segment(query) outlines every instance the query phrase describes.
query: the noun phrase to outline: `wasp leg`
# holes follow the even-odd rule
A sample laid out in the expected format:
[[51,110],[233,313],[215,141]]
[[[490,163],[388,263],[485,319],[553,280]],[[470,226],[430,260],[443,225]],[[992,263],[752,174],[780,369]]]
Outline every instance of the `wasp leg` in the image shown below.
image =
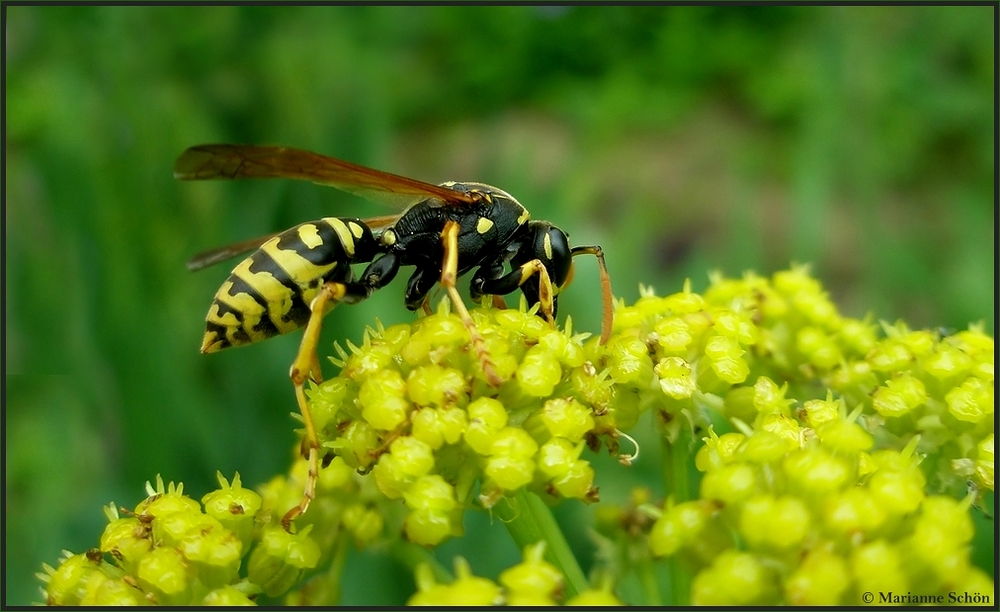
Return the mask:
[[404,295],[404,302],[407,308],[412,311],[421,310],[424,316],[429,316],[433,313],[430,303],[429,293],[439,281],[440,274],[436,266],[416,269],[408,280]]
[[482,337],[479,333],[456,287],[458,264],[458,236],[460,225],[454,221],[448,221],[441,234],[444,250],[444,257],[440,282],[447,290],[455,308],[469,332],[472,344],[476,351],[482,368],[490,385],[495,387],[503,383],[497,372]]
[[538,274],[538,299],[540,313],[550,324],[554,324],[555,302],[555,293],[549,274],[542,261],[538,259],[534,259],[527,262],[505,275],[495,279],[483,278],[474,279],[476,286],[472,293],[503,295],[511,293],[522,286],[534,275]]
[[[506,257],[502,256],[490,264],[485,264],[479,268],[470,283],[470,293],[473,300],[479,302],[486,294],[481,290],[487,280],[494,280],[504,275]],[[507,308],[506,302],[501,295],[494,293],[490,295],[493,307],[499,310],[503,310]]]
[[297,401],[306,430],[303,442],[303,453],[308,459],[308,473],[303,495],[299,504],[288,511],[280,522],[286,531],[290,531],[292,521],[306,511],[315,494],[319,471],[319,455],[320,443],[305,393],[304,385],[306,380],[310,379],[317,383],[323,380],[316,350],[322,326],[322,320],[327,311],[328,302],[359,301],[367,297],[368,293],[364,288],[353,287],[337,282],[327,282],[321,287],[319,292],[310,304],[310,314],[297,355],[290,369],[290,377],[294,386]]
[[418,267],[413,273],[409,279],[404,294],[404,301],[407,308],[413,311],[423,308],[426,314],[429,314],[429,294],[434,287],[440,280],[440,273],[436,266],[430,267]]
[[571,256],[575,257],[579,255],[593,255],[598,259],[602,292],[603,313],[602,322],[602,330],[600,344],[605,345],[609,340],[613,324],[613,304],[611,284],[604,257],[603,251],[600,246],[579,246],[571,249]]

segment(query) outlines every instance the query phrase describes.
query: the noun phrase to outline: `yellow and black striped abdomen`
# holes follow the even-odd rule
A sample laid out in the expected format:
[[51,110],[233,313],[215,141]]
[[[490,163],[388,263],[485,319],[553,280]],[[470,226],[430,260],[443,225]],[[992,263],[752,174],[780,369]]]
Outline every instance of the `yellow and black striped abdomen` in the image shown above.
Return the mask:
[[328,281],[348,283],[354,280],[350,264],[371,261],[377,252],[377,244],[368,227],[358,219],[325,218],[318,221],[301,224],[269,239],[235,268],[216,294],[206,318],[206,331],[201,349],[204,354],[230,347],[252,343],[297,329],[305,325],[310,315],[310,304],[322,285]]

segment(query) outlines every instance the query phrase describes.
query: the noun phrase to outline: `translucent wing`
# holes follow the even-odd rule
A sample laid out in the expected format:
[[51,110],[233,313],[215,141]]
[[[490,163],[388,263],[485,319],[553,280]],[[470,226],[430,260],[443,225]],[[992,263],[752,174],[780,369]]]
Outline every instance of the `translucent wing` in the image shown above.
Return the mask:
[[267,235],[244,241],[211,249],[197,254],[188,261],[187,266],[189,270],[194,271],[200,270],[226,260],[246,253],[260,247],[265,242],[279,233],[273,233]]
[[[215,248],[196,254],[187,263],[188,270],[195,271],[209,267],[226,260],[245,254],[260,247],[266,241],[281,233],[278,232]],[[396,214],[365,219],[361,220],[376,234],[395,223],[402,215]]]
[[255,178],[284,178],[304,180],[335,187],[373,201],[401,209],[429,198],[436,198],[448,204],[470,204],[476,201],[470,194],[373,169],[314,153],[290,147],[219,144],[193,146],[183,152],[174,165],[174,178],[185,180]]
[[362,220],[373,232],[377,232],[386,228],[395,223],[399,219],[401,215],[389,215],[385,216],[382,216],[364,219]]

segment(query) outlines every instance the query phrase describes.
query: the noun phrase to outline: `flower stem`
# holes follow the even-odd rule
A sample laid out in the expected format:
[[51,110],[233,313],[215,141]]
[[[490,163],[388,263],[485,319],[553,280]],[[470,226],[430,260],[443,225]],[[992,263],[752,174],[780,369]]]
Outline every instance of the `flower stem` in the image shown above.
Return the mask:
[[[665,497],[675,504],[691,500],[696,497],[692,488],[689,463],[693,457],[689,451],[691,432],[689,427],[683,424],[676,429],[677,433],[673,442],[668,439],[666,429],[662,428],[660,437],[662,449],[661,455],[662,471],[664,477]],[[690,582],[691,576],[681,565],[677,556],[673,555],[666,560],[671,581],[667,605],[685,606],[689,604]]]
[[407,541],[400,540],[390,544],[390,550],[393,558],[407,566],[412,572],[421,564],[427,564],[432,570],[435,580],[442,583],[451,583],[454,579],[452,573],[435,558],[429,549]]
[[567,597],[571,597],[588,588],[588,582],[560,528],[548,507],[537,495],[523,490],[512,497],[506,498],[491,509],[507,528],[517,546],[522,550],[527,546],[544,540],[547,544],[545,558],[562,572],[567,581],[565,588]]

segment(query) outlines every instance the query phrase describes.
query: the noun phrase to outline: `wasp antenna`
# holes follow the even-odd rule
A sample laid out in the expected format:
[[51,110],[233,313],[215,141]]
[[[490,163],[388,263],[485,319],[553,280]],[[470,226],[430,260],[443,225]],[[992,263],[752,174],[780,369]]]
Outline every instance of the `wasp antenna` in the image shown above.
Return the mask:
[[571,249],[571,255],[574,257],[581,255],[588,254],[593,255],[597,258],[599,266],[603,309],[602,328],[600,344],[605,345],[609,340],[613,324],[614,301],[612,291],[609,273],[608,273],[603,251],[600,246],[581,246]]

